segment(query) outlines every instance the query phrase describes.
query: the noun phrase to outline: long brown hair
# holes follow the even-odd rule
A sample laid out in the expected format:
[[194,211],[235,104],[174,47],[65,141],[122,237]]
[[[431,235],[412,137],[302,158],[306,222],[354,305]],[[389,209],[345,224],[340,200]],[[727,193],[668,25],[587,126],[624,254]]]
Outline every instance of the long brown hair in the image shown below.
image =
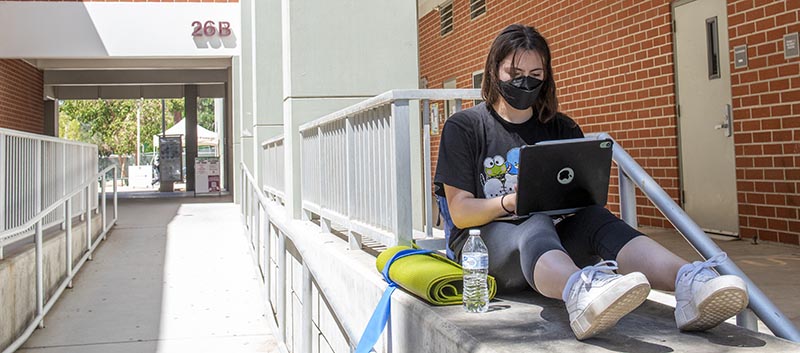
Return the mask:
[[556,89],[551,62],[551,53],[546,40],[535,28],[519,24],[514,24],[507,27],[496,37],[491,46],[485,65],[481,91],[483,99],[491,106],[501,97],[499,82],[499,64],[510,54],[530,50],[535,51],[542,57],[545,73],[541,91],[533,106],[534,112],[538,112],[538,119],[542,122],[547,122],[555,116],[558,110],[558,103],[556,95]]

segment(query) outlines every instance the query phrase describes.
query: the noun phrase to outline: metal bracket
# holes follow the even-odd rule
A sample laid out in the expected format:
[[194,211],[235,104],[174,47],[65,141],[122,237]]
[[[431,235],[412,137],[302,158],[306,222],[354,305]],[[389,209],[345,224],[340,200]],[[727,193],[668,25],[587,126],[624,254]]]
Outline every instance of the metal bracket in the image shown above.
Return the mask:
[[724,133],[726,137],[731,137],[733,128],[732,125],[732,106],[726,103],[724,111],[724,119],[722,123],[714,126],[714,129],[724,129]]

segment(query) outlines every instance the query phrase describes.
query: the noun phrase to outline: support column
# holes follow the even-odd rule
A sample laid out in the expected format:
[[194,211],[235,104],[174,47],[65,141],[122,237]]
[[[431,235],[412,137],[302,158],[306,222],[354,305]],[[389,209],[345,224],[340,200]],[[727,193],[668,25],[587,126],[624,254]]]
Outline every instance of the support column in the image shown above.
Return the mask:
[[195,191],[195,176],[194,161],[197,156],[198,151],[197,134],[197,85],[186,85],[184,90],[185,104],[185,119],[186,161],[186,191]]
[[49,99],[44,101],[44,135],[58,137],[59,132],[58,113],[58,101]]

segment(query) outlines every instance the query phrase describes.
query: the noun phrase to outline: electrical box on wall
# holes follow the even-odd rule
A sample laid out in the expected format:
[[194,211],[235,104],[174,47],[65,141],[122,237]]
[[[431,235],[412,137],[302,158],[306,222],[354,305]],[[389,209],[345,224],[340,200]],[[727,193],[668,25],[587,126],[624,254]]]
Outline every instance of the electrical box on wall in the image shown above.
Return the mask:
[[747,49],[747,45],[742,45],[734,47],[734,67],[738,69],[741,68],[746,68],[748,64]]
[[784,58],[787,59],[800,57],[800,48],[798,45],[798,32],[785,35],[783,39],[784,49]]

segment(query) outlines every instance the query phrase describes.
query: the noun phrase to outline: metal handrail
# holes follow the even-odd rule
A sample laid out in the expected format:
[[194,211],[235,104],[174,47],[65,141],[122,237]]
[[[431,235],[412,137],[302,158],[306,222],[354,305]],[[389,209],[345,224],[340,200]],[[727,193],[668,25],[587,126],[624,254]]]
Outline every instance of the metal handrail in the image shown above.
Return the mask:
[[79,146],[86,147],[96,147],[96,145],[77,141],[61,139],[56,137],[41,135],[15,130],[8,129],[4,128],[0,128],[0,133],[8,136],[12,136],[35,139],[36,140],[52,142],[63,144]]
[[[333,222],[346,228],[350,243],[355,247],[362,247],[362,236],[369,237],[383,245],[410,244],[414,233],[410,204],[412,199],[411,167],[412,163],[410,127],[412,100],[421,102],[422,124],[420,133],[423,139],[424,157],[421,161],[425,178],[423,185],[430,185],[430,120],[429,109],[431,101],[453,101],[455,110],[459,111],[463,100],[481,99],[480,89],[401,89],[392,90],[342,109],[300,126],[302,152],[301,162],[302,207],[307,213],[319,215],[324,230],[329,231]],[[425,203],[425,223],[427,237],[432,237],[432,196],[430,192],[423,192]]]
[[[116,166],[112,165],[97,173],[92,180],[87,181],[55,202],[53,206],[38,213],[33,219],[35,229],[35,246],[37,313],[29,325],[18,338],[2,351],[2,353],[12,353],[21,347],[32,334],[37,327],[44,328],[44,318],[66,288],[71,288],[73,278],[82,267],[87,260],[91,260],[94,251],[101,241],[105,239],[107,233],[115,224],[118,219],[118,208]],[[65,218],[67,275],[50,298],[47,303],[43,303],[45,290],[43,280],[43,231],[42,222],[53,207],[57,207],[63,204],[65,205]],[[86,252],[73,267],[72,254],[72,197],[83,192],[91,193],[91,188],[101,177],[103,181],[102,196],[102,208],[101,213],[103,229],[98,236],[98,241],[93,243],[91,227],[92,219],[91,215],[92,207],[85,207],[85,218],[88,244]],[[106,176],[109,170],[114,170],[113,183],[113,218],[110,223],[106,223],[106,195],[105,186]],[[6,233],[12,234],[12,230],[0,233],[0,237]],[[86,203],[90,202],[91,198],[87,194]]]
[[324,116],[311,122],[304,124],[299,127],[300,132],[306,131],[334,121],[343,119],[348,116],[360,113],[385,104],[400,100],[446,100],[469,99],[481,99],[480,89],[398,89],[385,92],[379,95],[355,104]]
[[[674,201],[615,140],[613,147],[613,159],[620,171],[620,204],[623,211],[622,219],[635,227],[635,195],[626,184],[632,181],[676,228],[683,237],[706,259],[723,252],[711,239]],[[794,325],[744,273],[729,257],[724,262],[716,267],[721,274],[735,275],[743,279],[748,286],[749,298],[749,306],[755,313],[776,336],[796,342],[800,342],[800,332]],[[613,139],[609,134],[605,133],[587,134],[587,137],[594,137],[600,139]]]
[[[57,209],[65,202],[64,199],[73,197],[84,191],[82,186],[74,191],[64,196],[48,207],[42,210],[34,217],[27,222],[14,228],[0,232],[0,248],[29,237],[34,236],[34,234],[30,234],[17,238],[3,240],[3,237],[19,233],[32,227],[39,223],[39,222],[51,212]],[[117,166],[110,166],[105,169],[110,169]],[[87,184],[94,182],[94,180],[86,183]]]

